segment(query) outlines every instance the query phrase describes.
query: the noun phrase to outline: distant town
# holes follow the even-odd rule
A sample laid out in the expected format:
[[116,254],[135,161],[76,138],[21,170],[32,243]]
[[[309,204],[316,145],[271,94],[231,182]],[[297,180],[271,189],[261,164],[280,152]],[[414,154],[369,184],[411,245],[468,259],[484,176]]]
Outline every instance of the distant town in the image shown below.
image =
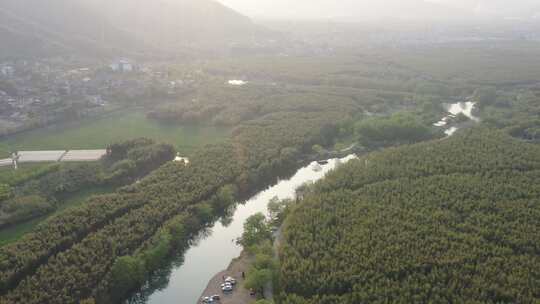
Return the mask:
[[59,59],[35,60],[17,60],[0,62],[0,136],[11,134],[57,122],[74,120],[84,117],[96,115],[116,109],[119,103],[136,100],[157,94],[166,95],[175,94],[178,88],[194,82],[188,79],[178,80],[171,80],[168,73],[164,69],[148,65],[143,65],[125,58],[121,58],[108,63],[98,64],[78,64],[74,62],[64,62]]

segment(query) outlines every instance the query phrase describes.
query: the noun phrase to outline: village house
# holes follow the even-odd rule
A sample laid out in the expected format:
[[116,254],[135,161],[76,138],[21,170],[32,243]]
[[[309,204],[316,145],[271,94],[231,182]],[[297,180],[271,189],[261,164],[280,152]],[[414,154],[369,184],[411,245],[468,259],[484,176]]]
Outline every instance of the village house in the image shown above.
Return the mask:
[[129,60],[125,59],[119,59],[119,60],[112,63],[108,66],[115,72],[130,72],[134,71],[134,66]]
[[0,65],[0,73],[2,76],[10,78],[11,77],[14,75],[15,69],[10,65]]

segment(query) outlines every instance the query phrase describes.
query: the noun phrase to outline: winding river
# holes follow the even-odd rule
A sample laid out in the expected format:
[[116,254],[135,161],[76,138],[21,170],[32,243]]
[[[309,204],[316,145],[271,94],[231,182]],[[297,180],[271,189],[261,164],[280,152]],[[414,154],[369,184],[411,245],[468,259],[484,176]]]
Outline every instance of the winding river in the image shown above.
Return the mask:
[[319,165],[315,162],[298,170],[291,178],[278,181],[278,183],[265,190],[260,192],[242,204],[239,204],[229,217],[217,222],[210,228],[202,232],[197,239],[183,255],[179,255],[172,263],[156,274],[139,293],[135,294],[127,303],[148,304],[176,304],[180,303],[187,304],[198,302],[199,297],[211,278],[217,273],[227,268],[231,260],[239,256],[242,249],[233,240],[241,236],[243,229],[243,224],[248,217],[259,212],[267,213],[267,203],[276,196],[280,199],[293,198],[298,187],[309,182],[314,182],[322,178],[331,170],[340,164],[355,158],[354,154],[341,159],[331,159],[325,164]]

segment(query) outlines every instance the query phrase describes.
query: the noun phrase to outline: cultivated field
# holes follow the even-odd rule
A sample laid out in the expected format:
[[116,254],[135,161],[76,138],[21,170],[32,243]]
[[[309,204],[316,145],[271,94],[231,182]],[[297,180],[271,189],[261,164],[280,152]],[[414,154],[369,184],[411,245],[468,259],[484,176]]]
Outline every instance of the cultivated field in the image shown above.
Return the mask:
[[85,120],[78,123],[61,124],[18,134],[0,140],[0,151],[59,150],[100,149],[106,148],[108,144],[134,138],[145,137],[172,144],[182,153],[188,153],[197,147],[210,143],[222,141],[229,137],[231,131],[227,128],[192,126],[182,126],[174,124],[165,124],[146,119],[145,114],[137,111],[122,113],[117,113],[104,117]]

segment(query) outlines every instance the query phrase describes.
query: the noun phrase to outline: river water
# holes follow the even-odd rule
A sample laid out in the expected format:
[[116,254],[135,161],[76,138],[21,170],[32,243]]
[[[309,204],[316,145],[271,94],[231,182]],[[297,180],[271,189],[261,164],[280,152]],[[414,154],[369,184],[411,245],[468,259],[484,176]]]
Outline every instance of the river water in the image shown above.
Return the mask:
[[[444,127],[448,126],[449,122],[454,118],[460,114],[463,114],[472,121],[477,122],[481,120],[476,117],[472,113],[476,105],[476,103],[469,101],[465,102],[460,102],[448,105],[447,108],[448,115],[443,118],[438,122],[433,125],[439,127]],[[447,136],[451,136],[458,130],[458,126],[453,125],[445,129],[445,133]]]
[[242,204],[239,204],[229,217],[217,222],[210,228],[202,232],[195,243],[167,269],[158,275],[157,284],[150,283],[140,292],[131,298],[127,303],[166,304],[193,304],[197,303],[202,292],[206,287],[210,279],[217,273],[226,269],[232,260],[240,255],[242,248],[233,241],[242,235],[244,221],[250,216],[260,212],[267,214],[267,204],[274,196],[280,199],[293,198],[298,187],[309,182],[314,182],[322,178],[331,170],[340,164],[355,158],[354,154],[342,159],[330,159],[327,164],[319,165],[315,162],[298,170],[290,179],[282,180],[265,190],[260,192]]

